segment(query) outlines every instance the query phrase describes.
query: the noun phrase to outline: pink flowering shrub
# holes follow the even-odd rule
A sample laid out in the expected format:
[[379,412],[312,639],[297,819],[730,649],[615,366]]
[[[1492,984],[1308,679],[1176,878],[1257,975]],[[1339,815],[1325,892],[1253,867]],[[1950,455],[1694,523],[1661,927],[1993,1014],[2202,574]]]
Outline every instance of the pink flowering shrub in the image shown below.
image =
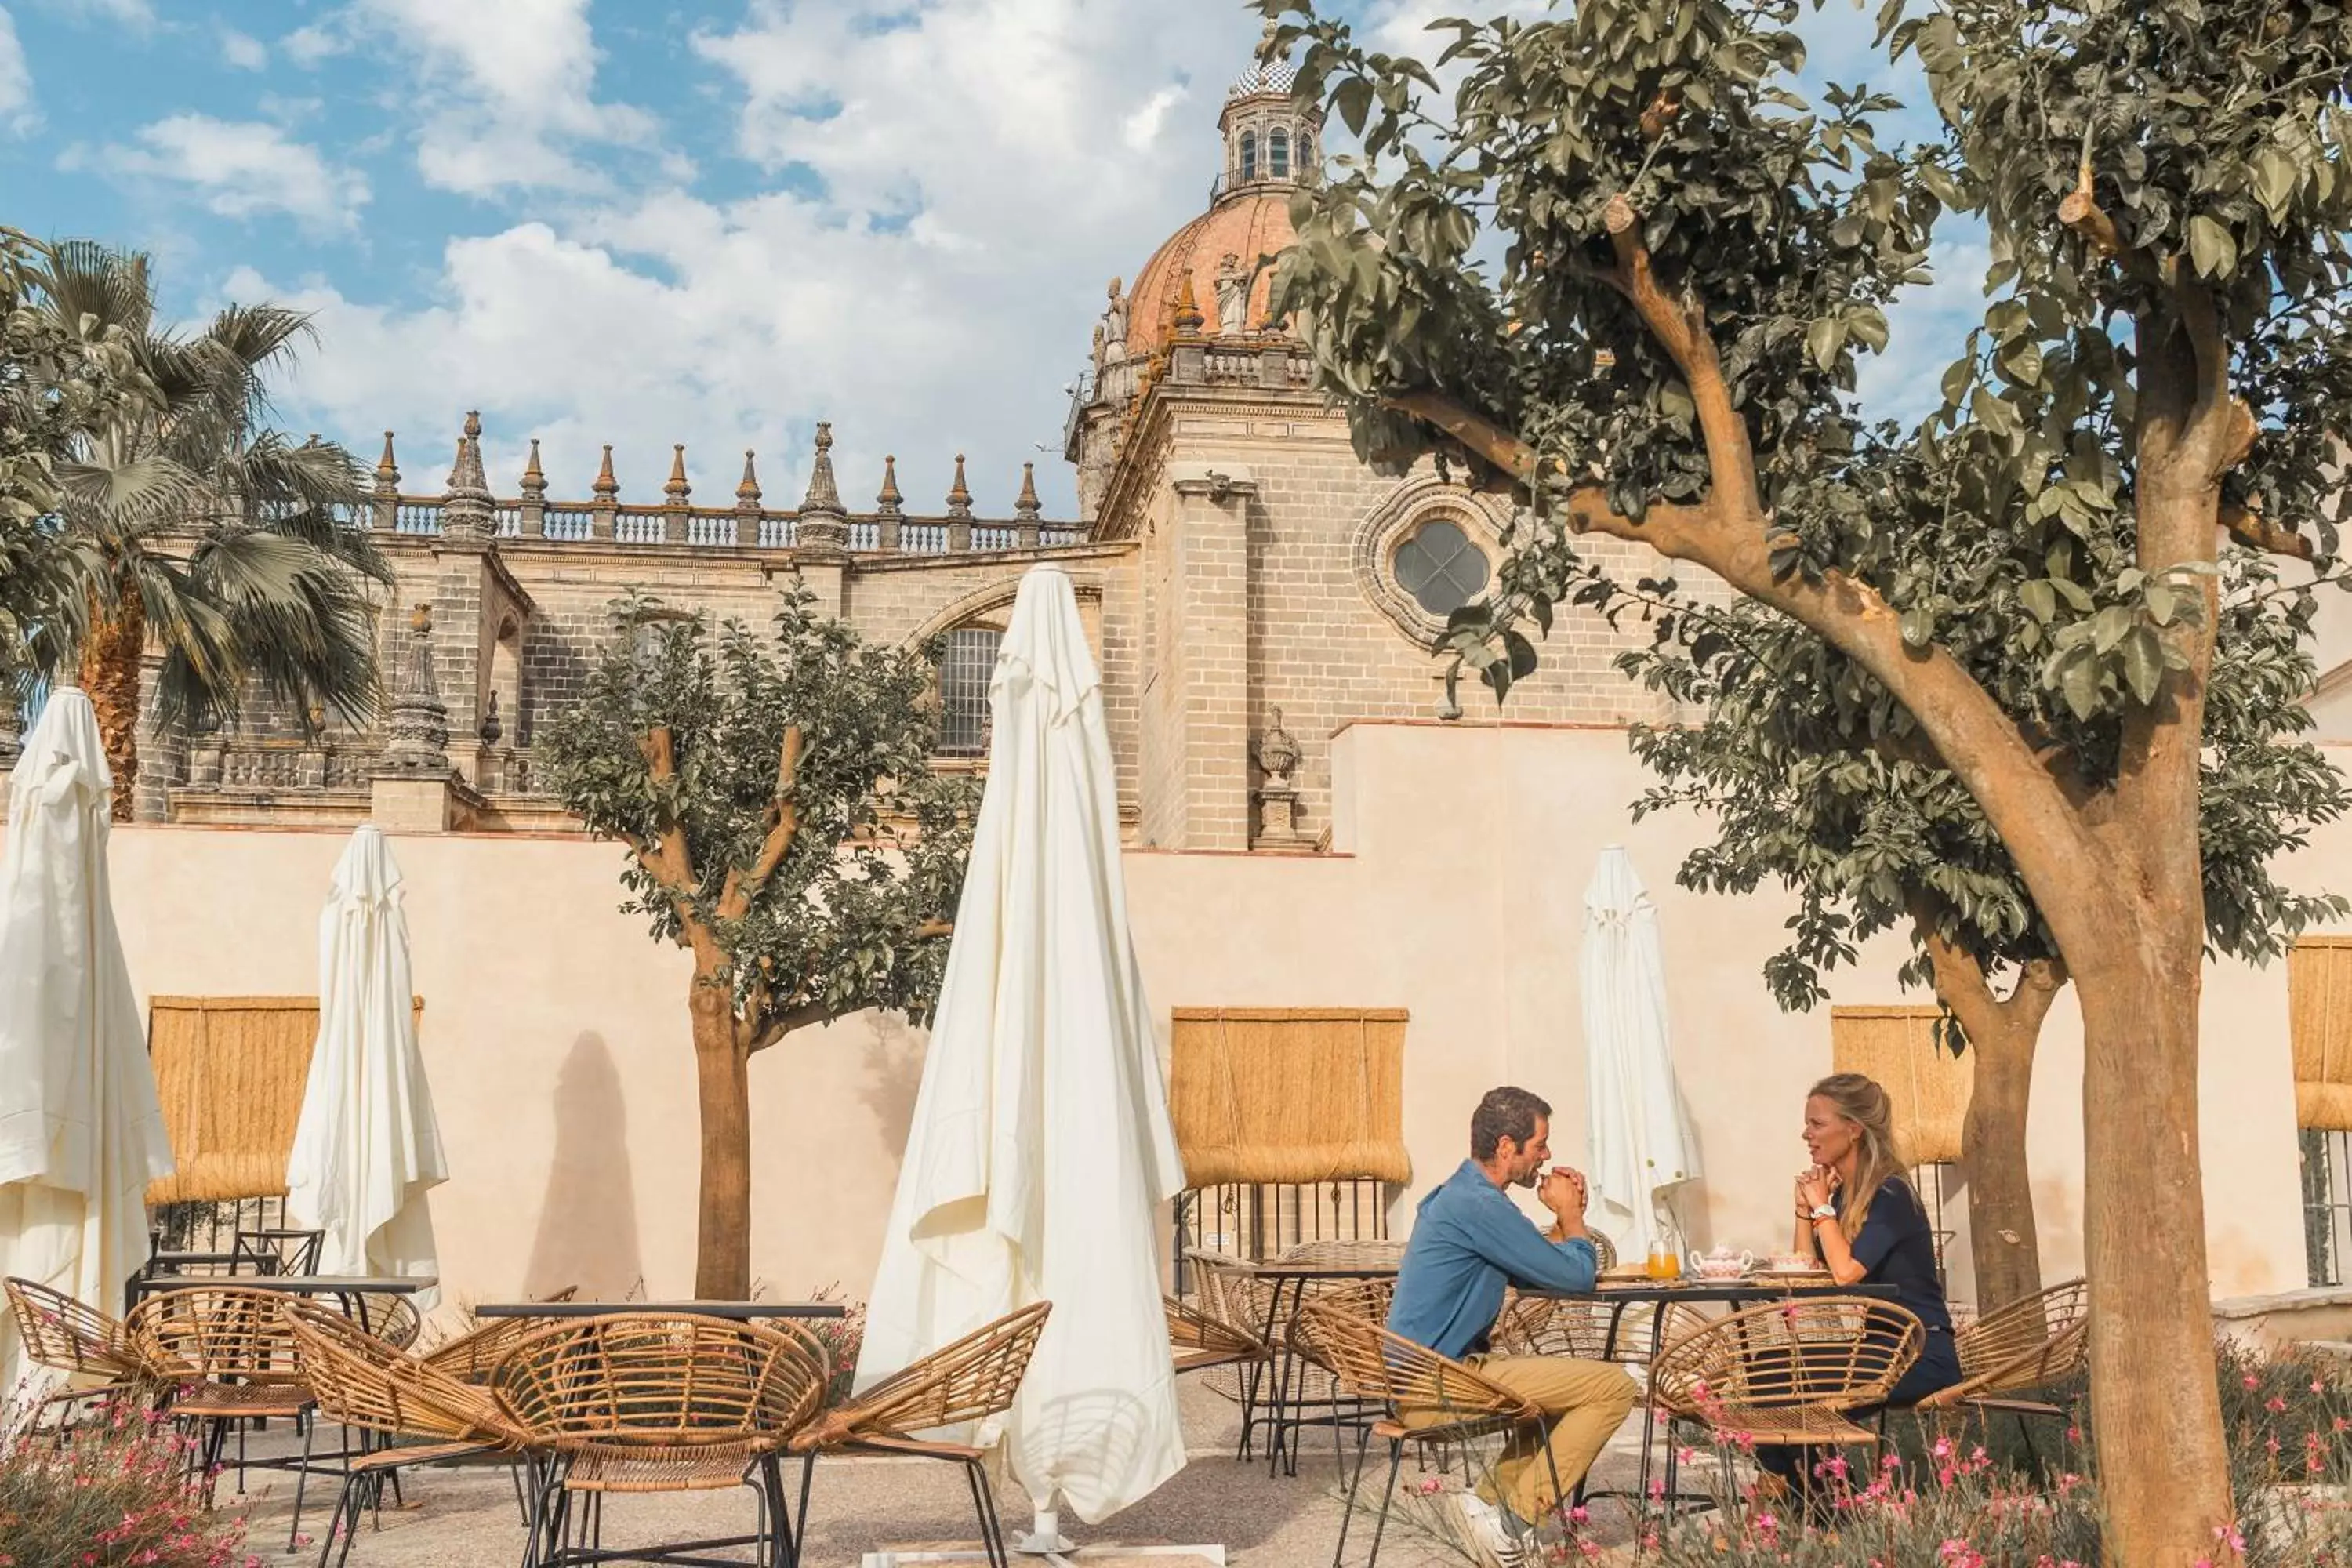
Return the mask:
[[187,1442],[138,1405],[126,1404],[79,1414],[62,1447],[49,1433],[29,1433],[21,1420],[0,1421],[0,1428],[15,1433],[0,1449],[0,1568],[260,1568],[260,1560],[242,1552],[243,1523],[229,1515],[205,1512],[197,1495],[183,1480]]

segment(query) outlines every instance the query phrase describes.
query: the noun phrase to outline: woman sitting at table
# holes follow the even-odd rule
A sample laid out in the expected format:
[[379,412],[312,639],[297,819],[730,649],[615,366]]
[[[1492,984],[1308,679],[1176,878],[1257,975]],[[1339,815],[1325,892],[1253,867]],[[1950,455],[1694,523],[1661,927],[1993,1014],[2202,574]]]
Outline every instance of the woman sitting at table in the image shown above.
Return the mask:
[[[1803,1136],[1813,1163],[1796,1179],[1796,1251],[1818,1258],[1838,1285],[1873,1284],[1892,1287],[1897,1303],[1918,1318],[1926,1331],[1919,1358],[1891,1391],[1887,1405],[1902,1408],[1960,1381],[1961,1373],[1927,1216],[1906,1173],[1893,1134],[1891,1098],[1877,1082],[1859,1073],[1840,1073],[1815,1083],[1806,1100]],[[1756,1452],[1760,1467],[1803,1488],[1810,1477],[1810,1450],[1797,1446],[1759,1446]],[[1874,1409],[1852,1413],[1858,1419],[1875,1413]]]

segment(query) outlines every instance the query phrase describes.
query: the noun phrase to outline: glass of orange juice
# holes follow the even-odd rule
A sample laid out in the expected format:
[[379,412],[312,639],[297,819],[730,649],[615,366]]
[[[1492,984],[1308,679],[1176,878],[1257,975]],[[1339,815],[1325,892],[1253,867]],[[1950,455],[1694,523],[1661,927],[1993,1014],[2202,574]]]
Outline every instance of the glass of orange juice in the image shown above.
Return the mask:
[[1680,1260],[1673,1247],[1664,1237],[1653,1239],[1647,1257],[1646,1273],[1651,1279],[1658,1281],[1669,1281],[1678,1279],[1682,1271]]

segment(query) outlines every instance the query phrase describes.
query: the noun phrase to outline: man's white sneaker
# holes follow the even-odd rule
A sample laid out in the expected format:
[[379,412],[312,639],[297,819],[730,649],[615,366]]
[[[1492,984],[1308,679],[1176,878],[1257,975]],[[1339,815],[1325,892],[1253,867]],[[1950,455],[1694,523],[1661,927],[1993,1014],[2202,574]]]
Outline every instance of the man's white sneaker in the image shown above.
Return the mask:
[[1498,1509],[1470,1490],[1451,1493],[1466,1543],[1478,1554],[1485,1568],[1528,1568],[1535,1560],[1528,1542],[1512,1532]]

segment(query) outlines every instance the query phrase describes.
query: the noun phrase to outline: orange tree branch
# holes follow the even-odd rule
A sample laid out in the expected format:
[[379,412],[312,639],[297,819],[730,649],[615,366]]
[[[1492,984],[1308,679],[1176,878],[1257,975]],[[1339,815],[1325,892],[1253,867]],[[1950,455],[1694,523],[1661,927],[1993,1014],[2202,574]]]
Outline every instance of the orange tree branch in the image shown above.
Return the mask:
[[730,921],[741,919],[789,851],[798,830],[798,806],[793,795],[797,769],[804,746],[804,733],[797,724],[787,728],[781,746],[775,794],[763,816],[765,829],[762,844],[751,868],[730,868],[717,908],[719,919]]

